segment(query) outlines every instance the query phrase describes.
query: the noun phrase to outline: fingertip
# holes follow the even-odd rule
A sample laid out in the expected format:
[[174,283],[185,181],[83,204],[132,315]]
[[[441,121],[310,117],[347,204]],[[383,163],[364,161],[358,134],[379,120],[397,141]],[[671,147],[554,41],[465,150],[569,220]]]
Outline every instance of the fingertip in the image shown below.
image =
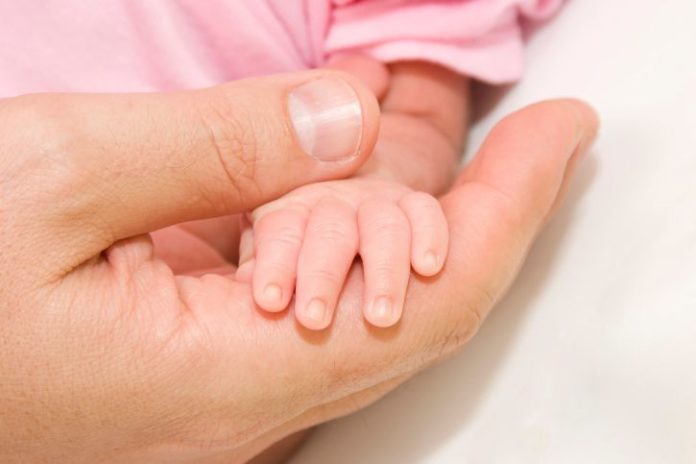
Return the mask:
[[415,272],[424,277],[430,277],[439,273],[443,267],[444,261],[439,255],[438,253],[432,250],[428,250],[423,253],[420,253],[412,257],[412,265]]
[[281,312],[288,306],[288,298],[285,298],[286,293],[280,285],[273,282],[254,285],[254,298],[257,305],[262,309],[268,312]]
[[403,302],[410,275],[411,263],[411,232],[406,214],[398,205],[391,201],[376,199],[364,202],[358,212],[358,220],[360,231],[360,254],[362,259],[365,282],[365,304],[363,311],[365,319],[373,326],[385,328],[395,325],[401,318]]
[[364,315],[366,319],[371,325],[382,328],[388,328],[398,323],[401,318],[402,312],[402,307],[394,303],[394,299],[388,296],[383,295],[374,299],[364,311]]
[[574,98],[568,98],[560,100],[560,101],[570,106],[577,112],[579,121],[587,126],[598,127],[600,124],[600,117],[596,108],[587,102]]
[[401,200],[400,206],[408,218],[412,231],[411,264],[414,271],[420,275],[427,277],[434,276],[442,270],[448,252],[449,242],[449,233],[447,220],[439,202],[432,196],[422,192],[412,192]]
[[347,83],[354,91],[360,104],[362,120],[361,131],[357,149],[357,157],[363,162],[371,154],[376,144],[379,132],[381,111],[377,97],[370,87],[360,78],[346,71],[338,70],[331,70],[330,72]]
[[296,318],[301,325],[310,330],[325,330],[329,325],[332,318],[328,307],[325,301],[319,298],[312,298],[303,307],[296,307]]
[[381,112],[379,104],[374,94],[366,87],[361,85],[358,93],[362,109],[362,134],[358,149],[358,157],[364,161],[372,152],[377,142],[379,132]]
[[[553,120],[556,126],[554,136],[562,135],[560,139],[571,145],[568,156],[576,151],[589,147],[595,139],[599,129],[600,121],[599,115],[596,109],[585,101],[573,98],[558,98],[534,103],[525,108],[506,117],[501,122],[511,121],[529,125],[538,124],[544,120]],[[527,117],[526,112],[533,114],[533,118]]]
[[601,122],[599,114],[595,108],[586,102],[578,99],[566,99],[564,101],[571,109],[576,119],[576,152],[584,152],[593,144],[597,137],[600,128]]
[[297,263],[304,235],[304,231],[308,214],[304,209],[291,205],[287,205],[283,209],[272,211],[257,219],[254,226],[256,241],[256,258],[258,262],[254,276],[254,297],[257,304],[263,309],[270,312],[280,312],[287,308],[293,295],[296,278]]
[[332,320],[336,302],[358,249],[359,240],[354,207],[334,197],[327,197],[320,200],[313,209],[308,220],[303,244],[299,256],[297,268],[297,294],[295,310],[298,321],[308,329],[321,330],[329,326]]

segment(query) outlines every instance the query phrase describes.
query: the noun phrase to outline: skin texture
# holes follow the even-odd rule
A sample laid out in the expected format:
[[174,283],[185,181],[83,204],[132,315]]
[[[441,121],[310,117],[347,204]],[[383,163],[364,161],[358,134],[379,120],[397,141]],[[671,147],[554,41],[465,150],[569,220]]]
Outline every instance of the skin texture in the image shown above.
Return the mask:
[[[384,329],[369,327],[360,317],[364,292],[362,269],[357,262],[349,271],[332,326],[323,332],[304,330],[289,313],[268,315],[254,305],[250,283],[237,281],[222,250],[229,249],[215,231],[225,231],[224,220],[171,229],[154,238],[146,233],[170,225],[247,212],[301,184],[345,176],[359,169],[363,158],[336,165],[316,164],[300,153],[287,134],[280,98],[284,89],[308,77],[304,74],[226,84],[225,88],[170,95],[107,96],[41,95],[0,101],[0,244],[0,461],[4,463],[243,463],[286,436],[369,405],[421,369],[457,350],[475,333],[486,314],[509,285],[539,230],[558,204],[577,160],[586,150],[596,132],[597,118],[585,104],[564,99],[531,106],[502,121],[440,202],[449,224],[450,251],[442,272],[431,278],[411,277],[401,324]],[[365,116],[364,144],[376,142],[376,117]],[[154,252],[168,241],[179,270],[175,272],[167,257]],[[354,85],[369,107],[368,93],[355,81]],[[220,162],[218,146],[231,147]],[[187,253],[198,268],[184,266]],[[193,255],[204,249],[210,253],[202,259]]]
[[[289,305],[295,283],[295,266],[297,270],[297,288],[295,300],[295,316],[304,327],[317,330],[326,328],[329,324],[346,276],[357,252],[361,255],[366,281],[363,314],[371,324],[384,327],[395,324],[400,317],[411,267],[423,276],[433,276],[439,272],[446,258],[448,235],[446,220],[438,202],[432,196],[414,191],[399,183],[370,177],[357,177],[351,179],[318,183],[302,187],[271,203],[258,208],[252,215],[254,248],[252,285],[256,302],[265,310],[281,311]],[[374,305],[380,298],[389,300],[394,310],[386,313],[375,311]],[[307,309],[318,300],[326,305],[321,315],[314,317]],[[282,291],[271,298],[264,291],[275,284]],[[433,253],[435,264],[427,263],[427,253]]]
[[348,71],[360,78],[378,96],[383,111],[381,133],[375,151],[358,176],[350,179],[303,186],[280,199],[255,210],[250,217],[248,239],[243,242],[241,280],[250,274],[255,302],[264,310],[276,312],[286,309],[295,293],[295,317],[306,329],[323,330],[330,324],[348,270],[356,255],[360,256],[365,273],[364,318],[373,325],[384,328],[393,325],[400,319],[411,269],[420,276],[432,277],[441,270],[447,255],[449,237],[446,220],[438,202],[432,195],[444,191],[456,169],[457,156],[461,151],[468,120],[469,91],[467,78],[440,67],[422,62],[399,63],[388,67],[365,58],[355,57],[333,63],[331,67]]

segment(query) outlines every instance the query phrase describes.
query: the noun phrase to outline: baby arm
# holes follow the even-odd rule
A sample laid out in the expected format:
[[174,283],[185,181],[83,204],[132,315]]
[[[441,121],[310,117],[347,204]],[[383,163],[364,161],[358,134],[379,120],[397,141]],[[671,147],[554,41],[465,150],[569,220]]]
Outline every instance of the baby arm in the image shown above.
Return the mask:
[[287,307],[295,290],[295,316],[301,324],[311,329],[322,329],[329,326],[345,277],[357,253],[362,259],[365,279],[364,316],[372,325],[391,326],[400,319],[411,267],[419,274],[426,276],[438,274],[447,256],[448,236],[447,224],[438,202],[432,195],[444,191],[452,178],[462,146],[468,117],[468,87],[465,78],[437,66],[424,63],[397,63],[386,69],[374,62],[359,57],[340,62],[335,66],[357,75],[371,86],[380,99],[383,114],[380,137],[372,157],[357,176],[349,179],[309,185],[296,190],[276,201],[260,207],[250,217],[254,232],[245,234],[242,253],[249,259],[240,269],[240,274],[251,274],[254,297],[259,306],[268,311],[281,311]]
[[[417,190],[436,195],[444,192],[448,189],[453,178],[464,146],[470,115],[470,91],[468,78],[441,66],[420,61],[416,62],[402,62],[389,65],[385,89],[376,83],[372,84],[379,97],[382,114],[380,136],[375,152],[362,169],[361,174],[394,180]],[[374,66],[360,57],[339,62],[336,67],[348,71],[370,82],[362,73],[375,74],[369,69]]]

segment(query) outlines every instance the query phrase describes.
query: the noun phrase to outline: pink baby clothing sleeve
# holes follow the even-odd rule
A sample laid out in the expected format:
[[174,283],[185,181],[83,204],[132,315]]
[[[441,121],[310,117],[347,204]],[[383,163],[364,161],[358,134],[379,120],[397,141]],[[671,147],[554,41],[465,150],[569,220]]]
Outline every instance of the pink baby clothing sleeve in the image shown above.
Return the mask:
[[519,78],[523,70],[523,46],[521,23],[525,20],[542,20],[551,16],[559,7],[563,0],[332,0],[331,18],[324,45],[326,56],[331,57],[358,52],[367,54],[386,62],[417,59],[435,62],[476,78],[493,83],[511,82]]
[[322,66],[330,59],[351,52],[365,53],[385,61],[416,59],[432,61],[488,82],[507,82],[517,79],[522,73],[522,44],[520,23],[524,18],[544,19],[555,11],[562,0],[189,0],[0,0],[0,97],[33,92],[58,91],[107,92],[172,90],[207,86],[235,79]]

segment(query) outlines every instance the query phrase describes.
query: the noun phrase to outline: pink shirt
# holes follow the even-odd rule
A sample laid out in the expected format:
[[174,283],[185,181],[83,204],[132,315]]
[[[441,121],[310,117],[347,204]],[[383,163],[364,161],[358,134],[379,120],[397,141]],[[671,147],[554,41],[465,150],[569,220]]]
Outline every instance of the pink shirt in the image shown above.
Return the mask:
[[382,60],[423,59],[437,62],[477,78],[495,83],[517,80],[522,71],[522,46],[520,22],[525,18],[544,19],[557,9],[562,0],[98,0],[0,0],[0,97],[42,91],[150,91],[199,87],[239,78],[320,66],[333,57],[348,52],[363,52]]

